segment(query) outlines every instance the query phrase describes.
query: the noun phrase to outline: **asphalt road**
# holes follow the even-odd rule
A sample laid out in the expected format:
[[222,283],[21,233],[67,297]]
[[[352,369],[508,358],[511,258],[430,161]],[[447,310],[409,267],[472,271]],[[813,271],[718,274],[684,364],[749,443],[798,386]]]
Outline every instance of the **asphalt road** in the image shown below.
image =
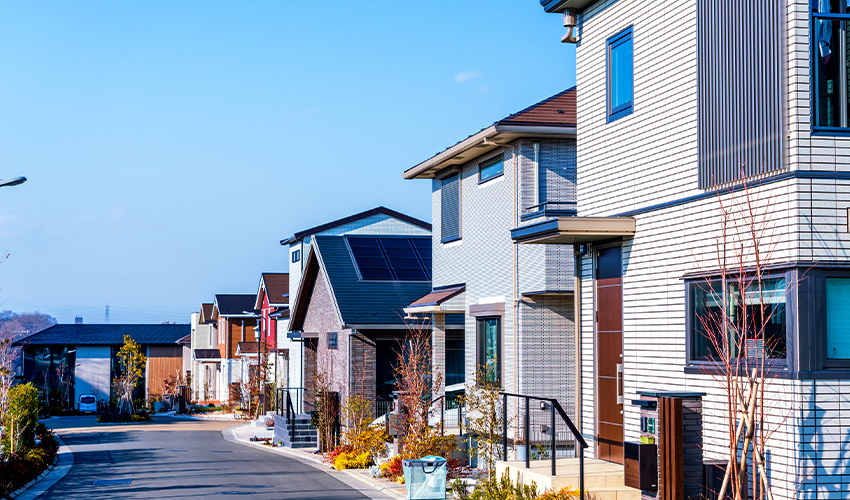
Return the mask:
[[[344,499],[387,498],[350,477],[325,471],[289,457],[226,440],[222,437],[222,429],[234,425],[234,422],[191,421],[160,417],[154,423],[110,426],[96,424],[94,417],[68,417],[49,421],[74,454],[74,463],[67,475],[38,498],[53,499],[84,499],[88,500],[146,498],[166,499],[179,498],[229,497],[255,499]],[[131,480],[130,484],[92,485],[96,480]]]

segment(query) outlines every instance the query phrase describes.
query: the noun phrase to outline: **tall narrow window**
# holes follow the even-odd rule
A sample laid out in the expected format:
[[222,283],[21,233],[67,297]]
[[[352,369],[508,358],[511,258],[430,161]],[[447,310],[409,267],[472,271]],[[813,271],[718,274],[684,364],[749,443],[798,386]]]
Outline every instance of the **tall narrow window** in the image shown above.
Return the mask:
[[328,335],[328,346],[327,346],[329,350],[334,350],[338,349],[338,332],[329,332]]
[[634,73],[632,28],[630,27],[610,38],[607,43],[607,72],[608,80],[607,84],[608,118],[609,122],[631,114],[633,107],[633,93]]
[[827,359],[850,359],[850,278],[826,278],[826,309],[827,319],[826,323],[827,335]]
[[814,79],[813,83],[815,128],[825,129],[850,127],[849,111],[850,103],[848,84],[848,44],[850,40],[848,30],[848,21],[835,16],[847,15],[848,9],[845,0],[815,0],[813,4],[813,46],[814,56],[813,61]]
[[501,379],[501,319],[497,317],[495,318],[482,318],[477,321],[478,339],[478,369],[482,371],[485,379],[488,382],[499,384]]
[[455,174],[442,180],[441,193],[441,242],[447,242],[460,239],[460,178],[459,174]]
[[541,173],[539,163],[540,143],[533,143],[533,173],[534,183],[533,187],[534,191],[533,205],[536,207],[540,204],[546,202],[541,198],[542,190],[542,186]]

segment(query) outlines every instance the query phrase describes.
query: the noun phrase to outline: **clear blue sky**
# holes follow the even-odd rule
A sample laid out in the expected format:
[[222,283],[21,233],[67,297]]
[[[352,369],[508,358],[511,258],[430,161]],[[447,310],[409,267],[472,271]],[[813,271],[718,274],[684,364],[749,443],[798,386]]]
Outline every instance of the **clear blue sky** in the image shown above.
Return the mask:
[[0,188],[0,250],[12,254],[0,269],[0,309],[46,312],[67,323],[81,313],[87,323],[102,323],[107,302],[112,323],[189,321],[189,314],[218,293],[256,293],[260,272],[287,271],[286,253],[278,242],[293,232],[381,205],[430,221],[430,184],[425,181],[403,181],[402,171],[500,118],[575,84],[575,48],[558,42],[564,30],[558,16],[545,14],[536,0],[466,1],[447,0],[438,2],[378,1],[325,4],[318,2],[2,2],[0,10],[0,179],[24,174],[30,180],[22,186]]

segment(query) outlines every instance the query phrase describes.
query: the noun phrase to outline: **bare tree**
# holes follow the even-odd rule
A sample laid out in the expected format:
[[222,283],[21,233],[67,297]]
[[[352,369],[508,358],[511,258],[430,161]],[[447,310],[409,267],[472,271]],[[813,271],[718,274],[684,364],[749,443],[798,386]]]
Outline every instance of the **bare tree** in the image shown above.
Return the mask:
[[779,426],[770,427],[765,424],[765,415],[777,411],[776,404],[766,399],[765,395],[772,379],[770,368],[772,359],[785,357],[784,297],[795,283],[786,283],[784,279],[769,275],[767,266],[771,263],[779,242],[772,217],[776,210],[774,198],[769,195],[760,196],[746,184],[740,194],[730,196],[731,201],[718,196],[719,222],[715,239],[715,255],[711,270],[699,269],[704,279],[697,292],[695,308],[698,328],[704,339],[697,347],[701,356],[713,362],[715,369],[708,372],[724,390],[727,431],[726,445],[729,459],[718,499],[730,492],[734,500],[773,498],[765,458],[767,442]]

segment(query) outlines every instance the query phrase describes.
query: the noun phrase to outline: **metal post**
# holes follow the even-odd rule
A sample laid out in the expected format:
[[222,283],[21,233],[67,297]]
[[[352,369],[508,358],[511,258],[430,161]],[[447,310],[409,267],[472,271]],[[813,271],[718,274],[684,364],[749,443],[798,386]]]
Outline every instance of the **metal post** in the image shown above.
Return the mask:
[[528,397],[525,397],[525,422],[524,426],[526,449],[526,469],[530,468],[530,405],[530,401]]
[[580,500],[584,500],[585,491],[584,484],[584,447],[579,445],[580,447],[580,456],[579,454],[580,462]]
[[503,460],[507,460],[508,439],[507,434],[508,433],[507,426],[507,395],[503,395],[503,456]]
[[550,401],[551,419],[551,426],[550,430],[551,434],[552,454],[552,477],[554,478],[556,475],[556,440],[555,423],[556,425],[555,416],[555,410],[554,401]]
[[443,396],[441,400],[441,435],[445,435],[444,429],[445,425],[445,402],[446,404],[445,396]]
[[458,406],[459,414],[458,412],[459,418],[459,435],[463,435],[463,401],[462,399]]

